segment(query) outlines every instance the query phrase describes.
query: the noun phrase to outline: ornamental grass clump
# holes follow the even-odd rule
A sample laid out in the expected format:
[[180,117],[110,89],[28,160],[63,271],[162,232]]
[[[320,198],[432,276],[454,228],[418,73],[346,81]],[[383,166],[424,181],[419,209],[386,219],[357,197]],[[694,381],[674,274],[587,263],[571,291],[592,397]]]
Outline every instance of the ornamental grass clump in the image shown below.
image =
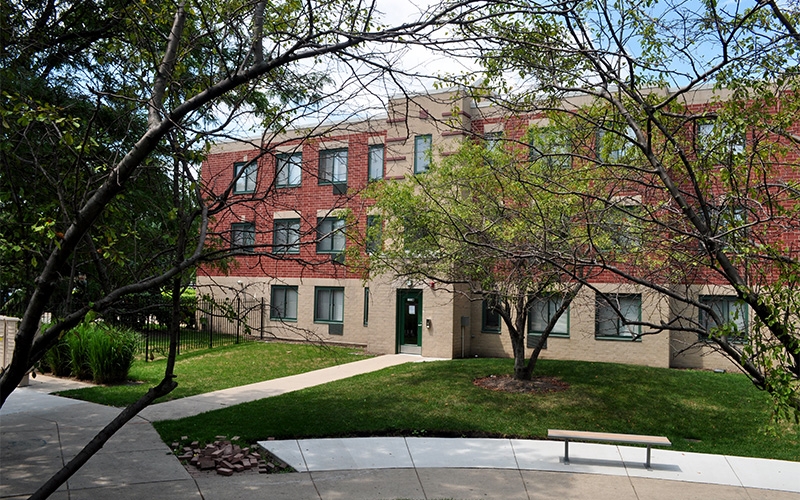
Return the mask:
[[103,324],[97,324],[89,336],[87,346],[87,360],[94,383],[103,384],[114,384],[126,381],[138,347],[139,335],[132,330],[121,328],[113,328]]
[[102,322],[87,322],[79,325],[67,333],[55,346],[50,349],[45,357],[45,363],[56,376],[67,376],[71,375],[83,380],[91,380],[99,384],[114,384],[126,381],[140,343],[140,335],[131,329],[114,327]]

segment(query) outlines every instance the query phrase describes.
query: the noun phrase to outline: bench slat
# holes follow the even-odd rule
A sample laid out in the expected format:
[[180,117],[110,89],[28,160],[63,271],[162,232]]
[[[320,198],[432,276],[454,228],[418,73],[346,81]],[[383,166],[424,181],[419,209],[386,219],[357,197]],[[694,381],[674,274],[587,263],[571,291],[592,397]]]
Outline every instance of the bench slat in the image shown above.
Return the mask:
[[566,430],[548,429],[548,438],[567,440],[579,440],[600,441],[637,444],[665,446],[671,446],[671,441],[667,438],[663,436],[655,436],[599,432],[583,431],[570,431]]

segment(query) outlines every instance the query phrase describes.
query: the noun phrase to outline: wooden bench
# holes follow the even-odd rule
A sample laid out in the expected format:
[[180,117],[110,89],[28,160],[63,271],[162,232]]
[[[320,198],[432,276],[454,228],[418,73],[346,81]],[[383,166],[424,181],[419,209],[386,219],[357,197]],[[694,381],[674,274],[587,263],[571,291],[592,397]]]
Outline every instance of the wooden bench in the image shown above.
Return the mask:
[[656,436],[625,434],[598,432],[576,431],[548,429],[548,439],[565,440],[565,446],[564,463],[569,464],[569,441],[582,441],[603,442],[633,444],[646,445],[647,449],[647,453],[645,467],[650,469],[651,455],[651,446],[672,446],[668,438],[661,436]]

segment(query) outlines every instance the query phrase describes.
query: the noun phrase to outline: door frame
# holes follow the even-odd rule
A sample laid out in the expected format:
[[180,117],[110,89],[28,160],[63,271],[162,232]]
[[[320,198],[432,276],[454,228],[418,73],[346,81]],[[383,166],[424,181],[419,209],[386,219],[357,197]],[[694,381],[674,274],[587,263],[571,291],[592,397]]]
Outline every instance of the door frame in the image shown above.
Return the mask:
[[[423,289],[397,289],[396,314],[396,352],[399,353],[403,352],[420,354],[422,345],[423,299]],[[417,297],[417,344],[404,344],[405,316],[405,306],[407,299],[411,297]]]

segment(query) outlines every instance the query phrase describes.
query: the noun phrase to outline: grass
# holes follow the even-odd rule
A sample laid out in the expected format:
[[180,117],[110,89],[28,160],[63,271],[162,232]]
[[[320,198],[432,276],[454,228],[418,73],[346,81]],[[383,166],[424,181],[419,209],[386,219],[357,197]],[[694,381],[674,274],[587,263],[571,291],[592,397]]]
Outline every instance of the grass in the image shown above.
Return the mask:
[[[185,353],[178,357],[174,371],[177,375],[178,387],[166,396],[155,401],[161,402],[296,374],[362,359],[361,350],[300,344],[268,343],[254,342]],[[166,359],[151,361],[136,360],[130,371],[129,378],[138,382],[123,385],[99,386],[60,392],[60,395],[111,406],[128,406],[163,378]]]
[[216,435],[239,436],[246,444],[271,437],[278,439],[378,435],[439,436],[469,436],[543,438],[548,428],[664,435],[672,440],[674,450],[793,460],[800,460],[800,427],[786,425],[778,432],[766,433],[762,430],[771,422],[770,398],[741,375],[661,369],[625,365],[542,360],[538,367],[539,374],[557,376],[571,385],[567,391],[544,394],[508,394],[475,387],[473,380],[487,375],[511,373],[511,359],[469,359],[403,365],[291,393],[174,421],[159,422],[154,425],[166,442],[179,441],[182,435],[203,442],[213,441]]

